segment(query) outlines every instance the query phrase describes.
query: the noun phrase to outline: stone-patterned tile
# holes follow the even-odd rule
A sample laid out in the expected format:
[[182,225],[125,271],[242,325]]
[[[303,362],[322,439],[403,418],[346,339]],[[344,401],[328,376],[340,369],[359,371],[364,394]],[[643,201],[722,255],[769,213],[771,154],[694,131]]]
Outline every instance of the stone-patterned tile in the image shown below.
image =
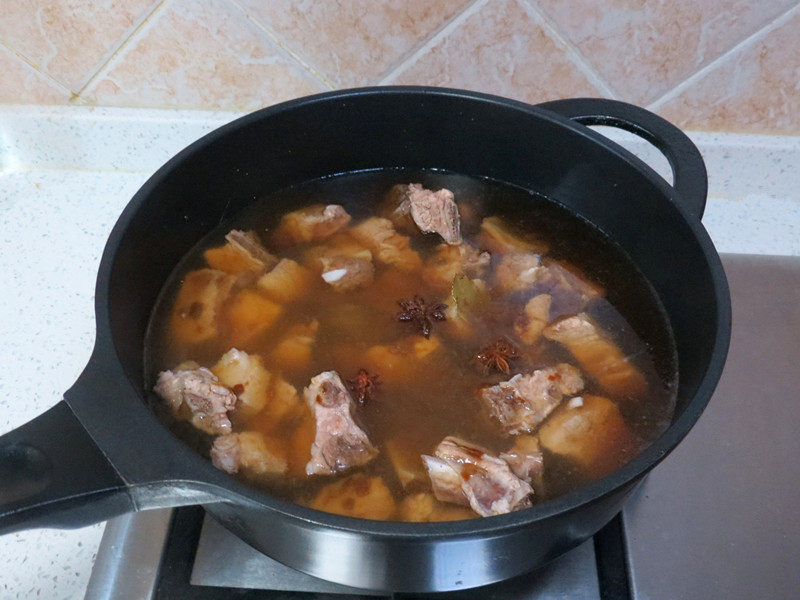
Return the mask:
[[800,135],[800,10],[796,10],[791,18],[765,35],[728,56],[713,69],[659,109],[659,113],[687,128],[706,130],[723,130],[756,133],[770,133]]
[[24,56],[40,69],[74,92],[78,91],[118,46],[146,16],[155,4],[154,0],[3,0],[0,21],[0,40]]
[[0,47],[0,103],[7,104],[63,104],[67,102],[71,95],[68,91],[50,82],[43,76],[21,60]]
[[346,2],[307,0],[236,0],[253,19],[275,32],[294,51],[316,70],[335,88],[369,84],[377,80],[409,51],[425,40],[441,27],[467,4],[469,0],[350,0]]
[[589,62],[623,99],[635,103],[646,104],[658,98],[676,85],[796,4],[796,0],[680,0],[660,1],[624,0],[532,0],[554,21],[561,31],[582,53]]
[[600,96],[599,92],[565,54],[565,48],[550,37],[539,23],[533,20],[515,0],[493,0],[468,17],[395,77],[393,83],[434,85],[469,89],[501,95],[533,103],[568,96]]
[[322,86],[291,58],[268,40],[266,34],[249,21],[240,10],[221,0],[177,0],[155,14],[151,23],[126,45],[106,71],[90,84],[82,100],[93,104],[142,107],[171,107],[232,110],[249,110],[322,90]]

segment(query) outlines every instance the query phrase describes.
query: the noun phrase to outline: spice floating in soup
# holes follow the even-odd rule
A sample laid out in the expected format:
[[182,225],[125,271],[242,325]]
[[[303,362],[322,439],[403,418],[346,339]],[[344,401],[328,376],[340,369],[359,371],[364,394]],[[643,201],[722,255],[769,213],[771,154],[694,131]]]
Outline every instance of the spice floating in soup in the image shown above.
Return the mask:
[[[215,466],[251,484],[312,508],[361,518],[418,521],[444,521],[503,514],[546,501],[608,474],[634,457],[666,428],[672,415],[676,371],[671,333],[654,293],[623,253],[594,229],[545,200],[509,186],[445,174],[381,172],[333,177],[279,193],[243,212],[221,235],[216,231],[180,265],[160,299],[148,332],[148,361],[158,407],[175,431],[209,456]],[[276,213],[275,206],[301,206]]]

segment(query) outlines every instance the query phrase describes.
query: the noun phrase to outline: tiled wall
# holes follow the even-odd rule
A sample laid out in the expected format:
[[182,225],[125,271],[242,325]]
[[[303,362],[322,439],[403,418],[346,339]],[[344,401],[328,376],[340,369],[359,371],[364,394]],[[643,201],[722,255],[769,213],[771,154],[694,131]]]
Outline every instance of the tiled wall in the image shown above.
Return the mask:
[[344,87],[390,83],[438,85],[482,90],[532,102],[560,97],[585,95],[617,98],[644,105],[691,129],[800,134],[800,0],[169,0],[1,0],[0,5],[0,103],[62,104],[248,110],[305,94]]

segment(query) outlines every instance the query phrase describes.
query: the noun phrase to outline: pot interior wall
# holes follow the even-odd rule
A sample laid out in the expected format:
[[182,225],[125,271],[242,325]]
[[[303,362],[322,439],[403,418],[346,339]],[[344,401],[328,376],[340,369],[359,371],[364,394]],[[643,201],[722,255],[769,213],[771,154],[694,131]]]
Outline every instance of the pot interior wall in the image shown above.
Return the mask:
[[138,391],[143,385],[142,359],[144,335],[150,311],[165,279],[182,256],[210,229],[255,200],[289,185],[330,174],[371,168],[435,168],[508,182],[547,196],[597,225],[631,256],[659,294],[675,333],[679,363],[678,418],[705,374],[715,337],[717,309],[711,274],[701,247],[662,189],[637,170],[593,140],[537,112],[524,110],[515,105],[453,95],[395,91],[302,101],[290,109],[268,109],[242,119],[222,132],[211,134],[168,163],[139,192],[117,227],[127,227],[116,251],[109,287],[110,316],[115,347],[130,379]]

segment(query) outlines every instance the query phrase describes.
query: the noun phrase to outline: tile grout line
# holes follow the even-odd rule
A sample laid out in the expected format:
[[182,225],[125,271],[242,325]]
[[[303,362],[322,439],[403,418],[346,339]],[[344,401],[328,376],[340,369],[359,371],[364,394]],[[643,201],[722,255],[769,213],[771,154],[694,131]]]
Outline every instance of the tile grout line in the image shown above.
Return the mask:
[[149,13],[131,32],[108,57],[98,68],[95,72],[73,96],[71,103],[81,104],[83,100],[82,95],[89,87],[103,75],[109,71],[109,67],[114,61],[119,56],[129,47],[132,41],[139,38],[140,34],[148,25],[152,23],[157,14],[161,12],[171,0],[160,0]]
[[406,58],[398,63],[394,69],[387,73],[380,79],[375,82],[375,85],[385,85],[391,82],[392,79],[406,70],[412,65],[428,50],[441,40],[445,38],[471,16],[476,13],[491,0],[477,0],[440,29],[415,51],[406,56]]
[[457,11],[448,19],[443,22],[439,27],[434,29],[430,34],[407,50],[396,60],[381,73],[372,79],[370,85],[381,85],[386,80],[411,57],[427,46],[442,31],[481,1],[482,0],[473,0],[472,3],[467,4],[461,11]]
[[557,25],[542,8],[534,4],[534,0],[518,0],[524,11],[532,18],[543,26],[545,31],[552,40],[566,49],[565,55],[577,68],[605,97],[619,100],[620,96],[612,87],[589,62],[575,44],[569,40]]
[[273,29],[252,16],[237,0],[228,0],[228,2],[236,7],[243,15],[251,23],[266,34],[270,42],[277,47],[299,65],[303,70],[308,72],[314,79],[320,82],[329,90],[336,89],[314,65],[299,52],[295,50],[280,36]]
[[666,103],[680,95],[685,90],[704,78],[732,56],[757,42],[775,29],[781,26],[800,12],[800,2],[753,33],[746,37],[683,80],[659,97],[648,104],[647,109],[656,111],[663,107]]
[[69,88],[57,80],[40,69],[29,59],[0,39],[0,51],[5,51],[14,60],[22,63],[23,67],[33,71],[36,76],[67,94],[71,96],[72,92]]
[[138,19],[130,29],[129,34],[120,36],[98,62],[95,69],[87,74],[83,79],[83,83],[77,86],[77,90],[72,93],[74,98],[80,95],[80,94],[99,71],[103,69],[106,65],[126,43],[130,38],[150,17],[166,0],[158,0],[151,5],[150,10],[144,12],[140,19]]

